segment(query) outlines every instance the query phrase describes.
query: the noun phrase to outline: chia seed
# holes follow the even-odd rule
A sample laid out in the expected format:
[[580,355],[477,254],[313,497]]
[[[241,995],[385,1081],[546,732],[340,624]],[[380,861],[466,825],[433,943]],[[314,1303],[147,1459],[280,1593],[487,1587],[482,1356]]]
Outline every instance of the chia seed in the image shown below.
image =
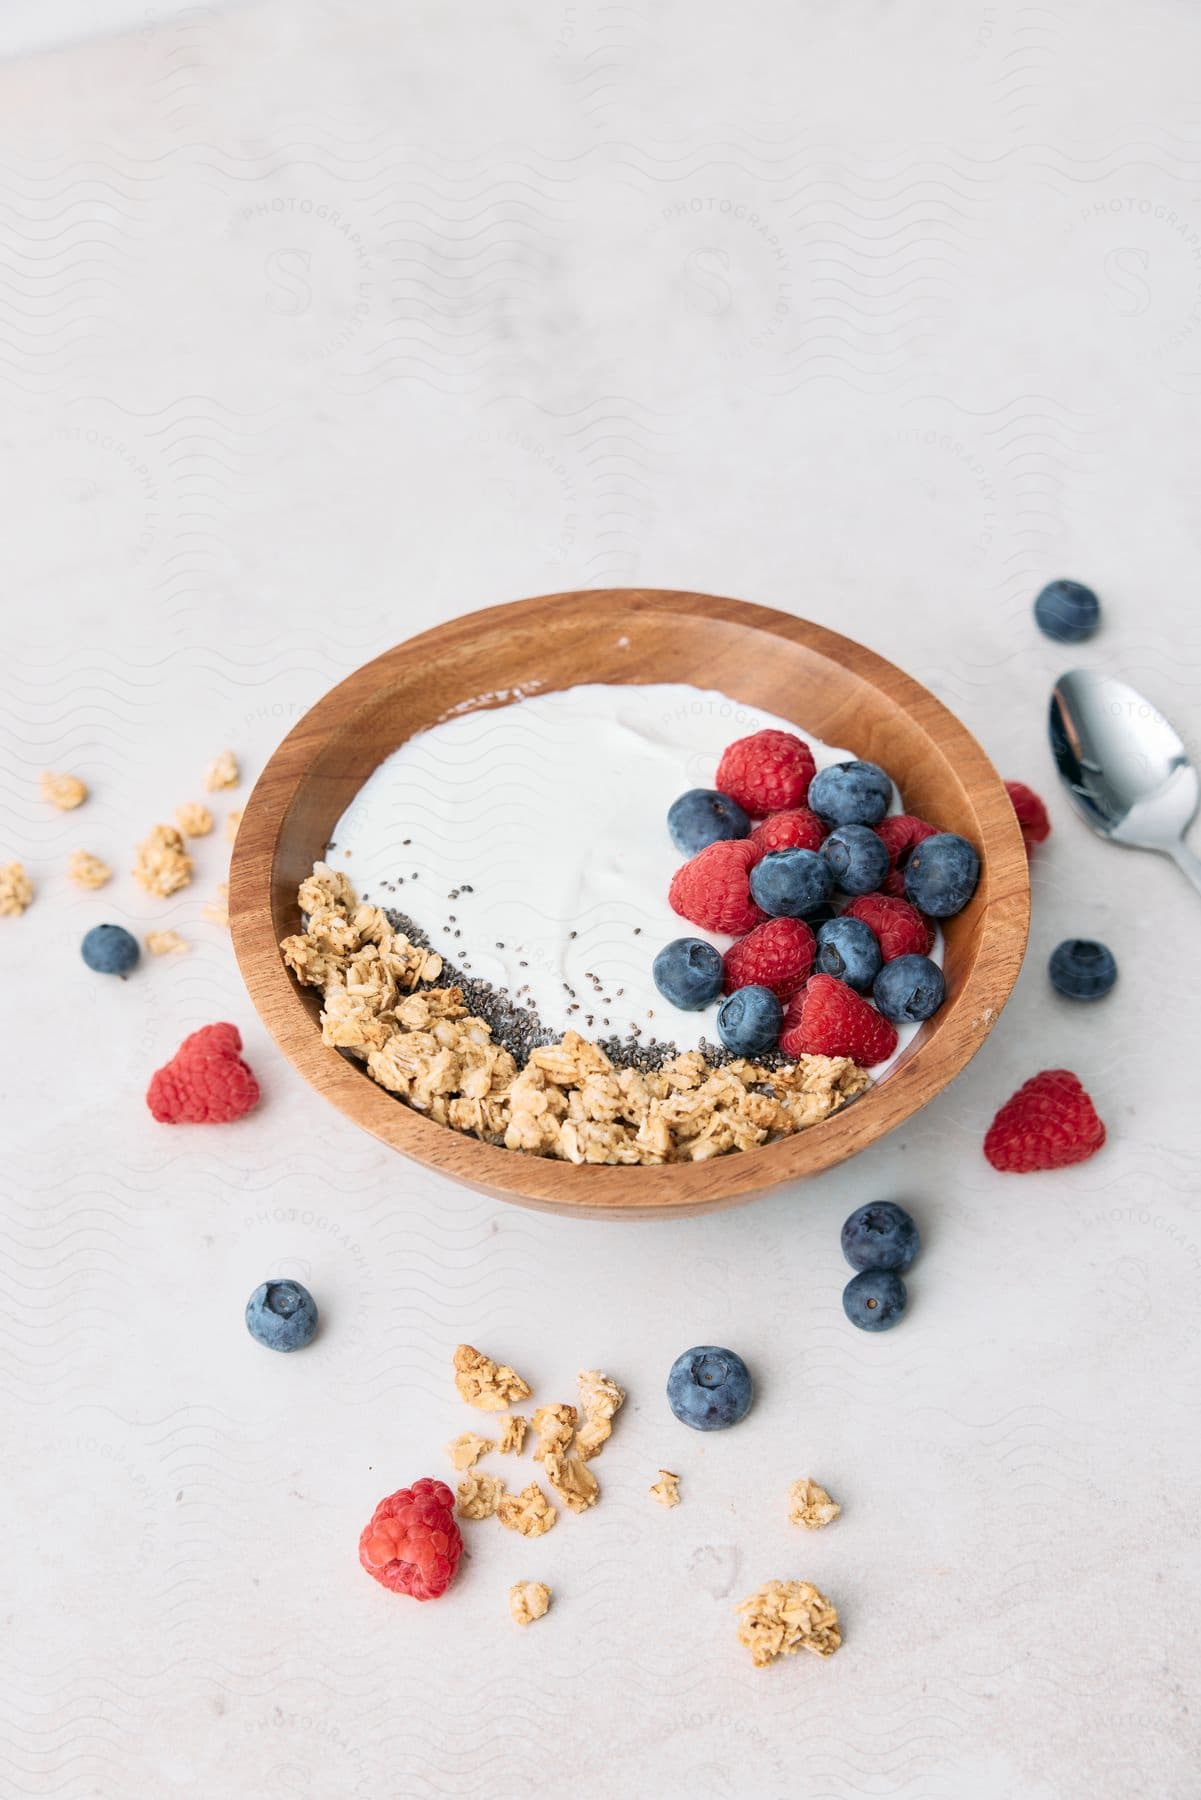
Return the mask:
[[[466,973],[466,963],[461,969],[444,959],[442,971],[436,981],[421,983],[417,989],[449,985],[459,986],[470,1013],[488,1023],[495,1041],[507,1048],[521,1068],[534,1048],[559,1041],[563,1032],[546,1026],[533,1006],[519,1004],[521,993],[528,991],[528,983],[512,997],[508,990]],[[630,1066],[642,1072],[654,1071],[680,1053],[676,1044],[651,1038],[641,1041],[642,1027],[632,1021],[628,1035],[613,1034],[595,1041],[616,1066]],[[401,932],[415,945],[428,951],[434,948],[427,932],[409,916],[395,909],[387,909],[387,916],[394,930]],[[725,1050],[701,1043],[706,1059],[714,1063],[731,1060]],[[574,1001],[567,1011],[579,1012],[579,1003]],[[771,1059],[765,1056],[761,1059],[766,1065]]]

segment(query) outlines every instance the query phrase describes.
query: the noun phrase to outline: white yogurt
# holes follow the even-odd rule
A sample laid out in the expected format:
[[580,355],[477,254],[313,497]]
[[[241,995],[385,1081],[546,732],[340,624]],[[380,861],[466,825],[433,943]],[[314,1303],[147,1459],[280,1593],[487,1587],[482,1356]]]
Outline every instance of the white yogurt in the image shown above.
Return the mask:
[[[405,743],[376,769],[338,822],[326,860],[349,876],[361,898],[407,913],[455,965],[534,1007],[547,1028],[598,1037],[639,1034],[695,1049],[703,1037],[716,1042],[715,1007],[688,1013],[671,1006],[654,986],[650,967],[657,949],[678,935],[701,936],[723,950],[733,941],[683,921],[668,905],[668,888],[681,859],[667,834],[666,815],[671,802],[689,787],[713,787],[719,755],[730,741],[771,726],[798,733],[810,745],[819,769],[854,754],[822,742],[800,726],[714,692],[680,684],[586,684],[482,711],[459,713]],[[902,1026],[898,1055],[917,1027]]]

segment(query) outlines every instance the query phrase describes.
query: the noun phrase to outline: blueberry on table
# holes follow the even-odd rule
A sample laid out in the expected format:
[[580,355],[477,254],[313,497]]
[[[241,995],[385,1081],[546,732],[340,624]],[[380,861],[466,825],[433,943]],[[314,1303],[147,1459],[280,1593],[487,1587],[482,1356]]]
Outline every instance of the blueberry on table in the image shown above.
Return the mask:
[[683,855],[691,857],[711,843],[720,840],[746,838],[751,831],[751,820],[745,810],[730,796],[718,791],[698,788],[685,792],[672,803],[667,815],[668,830],[674,845]]
[[1049,974],[1052,984],[1059,993],[1073,1000],[1092,1001],[1106,996],[1115,984],[1118,972],[1115,959],[1106,945],[1094,940],[1072,939],[1058,944],[1049,961]]
[[721,1044],[734,1055],[752,1058],[776,1048],[783,1021],[783,1006],[773,991],[765,986],[753,984],[735,990],[724,999],[717,1013],[717,1029]]
[[889,850],[881,838],[869,826],[861,824],[847,824],[836,827],[822,843],[821,853],[830,864],[836,884],[845,893],[860,895],[877,891],[888,875],[891,861]]
[[965,907],[975,891],[980,871],[979,858],[973,846],[960,835],[953,833],[937,833],[919,844],[911,853],[904,875],[906,896],[919,910],[932,917],[941,918],[952,916]]
[[719,951],[706,941],[695,938],[679,938],[668,943],[655,956],[652,966],[652,974],[657,989],[673,1006],[686,1011],[702,1010],[716,1000],[722,991],[724,976],[723,959]]
[[1058,579],[1047,584],[1037,596],[1034,605],[1035,620],[1043,634],[1058,642],[1073,643],[1088,640],[1096,631],[1100,621],[1100,603],[1094,591],[1085,585],[1072,580]]
[[888,811],[892,798],[892,782],[886,772],[872,762],[853,760],[832,765],[818,772],[810,784],[807,805],[831,825],[858,824],[870,826],[878,824]]
[[251,1336],[266,1347],[281,1352],[291,1352],[305,1347],[315,1335],[318,1322],[317,1307],[309,1291],[300,1283],[286,1279],[264,1282],[252,1294],[245,1310],[246,1324]]
[[138,942],[124,927],[112,924],[100,924],[90,929],[82,940],[81,953],[86,966],[95,972],[125,976],[136,966],[140,954]]
[[931,1017],[941,1006],[945,997],[945,978],[939,966],[925,955],[910,952],[884,964],[875,979],[872,996],[878,1010],[893,1023],[921,1022]]
[[895,1326],[904,1314],[907,1301],[907,1290],[900,1275],[890,1270],[870,1268],[857,1273],[848,1283],[843,1293],[843,1309],[850,1322],[862,1330],[872,1332],[885,1331]]
[[829,900],[835,885],[832,869],[821,853],[800,848],[790,848],[767,854],[751,868],[749,879],[751,897],[760,908],[771,916],[807,917]]
[[872,985],[881,969],[882,954],[878,939],[862,920],[844,915],[836,917],[819,926],[816,935],[815,969],[845,983],[859,992],[866,992]]
[[912,1264],[920,1248],[918,1228],[910,1214],[897,1203],[885,1201],[867,1204],[857,1209],[846,1219],[841,1232],[841,1246],[847,1262],[857,1271],[876,1270],[902,1272]]
[[683,1353],[672,1365],[667,1382],[667,1396],[672,1412],[678,1420],[696,1430],[705,1431],[722,1429],[737,1423],[747,1414],[752,1400],[752,1384],[750,1374],[743,1359],[731,1350],[716,1346],[697,1346]]

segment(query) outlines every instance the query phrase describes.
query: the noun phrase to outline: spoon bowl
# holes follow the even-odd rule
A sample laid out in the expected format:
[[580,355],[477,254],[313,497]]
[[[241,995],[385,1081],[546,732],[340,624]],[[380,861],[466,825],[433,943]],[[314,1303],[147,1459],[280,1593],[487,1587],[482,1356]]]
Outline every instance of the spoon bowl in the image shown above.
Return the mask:
[[1182,841],[1201,798],[1197,774],[1178,732],[1150,701],[1121,680],[1086,670],[1073,670],[1060,677],[1052,693],[1049,721],[1051,745],[1059,773],[1078,812],[1098,835],[1130,847],[1152,850],[1171,856],[1201,891],[1201,863]]

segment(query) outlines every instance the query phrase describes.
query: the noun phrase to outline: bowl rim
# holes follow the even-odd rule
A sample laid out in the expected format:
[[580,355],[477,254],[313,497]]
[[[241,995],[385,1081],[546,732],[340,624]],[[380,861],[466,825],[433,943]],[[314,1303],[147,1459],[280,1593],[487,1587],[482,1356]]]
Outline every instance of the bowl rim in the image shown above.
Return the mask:
[[[949,709],[906,673],[858,643],[811,621],[743,600],[668,589],[600,588],[568,591],[490,606],[436,625],[373,658],[331,688],[303,716],[273,752],[246,801],[231,859],[229,897],[231,932],[240,970],[257,1012],[288,1059],[322,1096],[390,1147],[466,1186],[534,1208],[587,1217],[663,1217],[743,1203],[780,1185],[830,1169],[911,1117],[961,1072],[995,1024],[1015,983],[1026,949],[1030,903],[1028,860],[1015,813],[1000,777],[978,742]],[[935,1038],[920,1032],[885,1080],[817,1126],[753,1150],[732,1152],[703,1162],[662,1165],[578,1165],[497,1147],[434,1122],[376,1084],[361,1068],[324,1044],[301,990],[280,956],[273,904],[276,859],[283,829],[315,753],[415,657],[436,650],[439,656],[498,624],[615,601],[636,612],[690,613],[775,635],[848,668],[911,715],[954,768],[979,824],[986,887],[969,967]]]

